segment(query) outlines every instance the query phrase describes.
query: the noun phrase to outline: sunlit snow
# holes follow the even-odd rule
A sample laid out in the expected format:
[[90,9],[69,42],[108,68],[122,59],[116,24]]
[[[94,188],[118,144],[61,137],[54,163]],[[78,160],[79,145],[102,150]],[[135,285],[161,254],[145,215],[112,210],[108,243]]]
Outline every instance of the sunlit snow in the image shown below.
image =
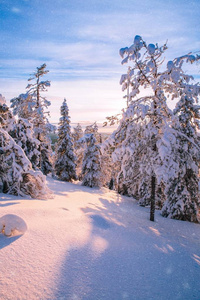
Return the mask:
[[96,300],[149,299],[153,300],[168,299],[200,299],[200,226],[197,224],[168,219],[161,217],[159,211],[156,212],[156,222],[149,222],[149,208],[139,207],[133,199],[121,196],[115,192],[106,189],[90,188],[75,184],[58,181],[48,178],[48,185],[54,193],[54,199],[40,200],[18,197],[0,193],[0,220],[5,220],[3,216],[7,215],[5,224],[10,221],[14,227],[18,217],[26,224],[27,228],[23,235],[7,237],[0,233],[0,299],[7,299],[56,300],[60,299]]

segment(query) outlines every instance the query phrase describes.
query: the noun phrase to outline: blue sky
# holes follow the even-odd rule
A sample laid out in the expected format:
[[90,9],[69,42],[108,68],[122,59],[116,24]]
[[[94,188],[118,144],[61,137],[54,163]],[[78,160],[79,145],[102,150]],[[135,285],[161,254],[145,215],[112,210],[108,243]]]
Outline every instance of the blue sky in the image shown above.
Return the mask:
[[[11,98],[25,91],[27,80],[36,67],[45,62],[50,71],[46,79],[51,80],[51,86],[46,96],[52,103],[51,108],[52,122],[58,121],[60,105],[65,97],[68,101],[72,122],[85,121],[103,121],[107,115],[119,112],[125,104],[119,83],[120,75],[126,72],[126,66],[121,66],[121,61],[118,50],[122,47],[131,45],[136,34],[140,35],[149,43],[156,43],[163,44],[168,40],[168,49],[166,59],[172,59],[176,56],[200,50],[200,1],[169,0],[163,1],[159,0],[145,1],[125,0],[121,1],[117,0],[42,0],[0,0],[0,34],[1,38],[0,51],[0,93],[6,97],[8,103]],[[195,76],[199,76],[198,69]]]

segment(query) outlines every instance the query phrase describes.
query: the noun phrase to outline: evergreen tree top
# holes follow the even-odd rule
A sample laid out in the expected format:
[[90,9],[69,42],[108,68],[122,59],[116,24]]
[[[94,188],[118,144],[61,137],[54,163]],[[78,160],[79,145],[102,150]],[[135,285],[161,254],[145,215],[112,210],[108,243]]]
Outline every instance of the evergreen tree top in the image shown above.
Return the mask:
[[35,77],[37,78],[41,77],[46,74],[49,73],[49,70],[45,70],[47,66],[46,65],[45,63],[43,64],[39,67],[35,68],[38,70],[31,75],[35,76],[28,79],[28,81],[29,81],[35,78]]
[[40,78],[49,72],[49,70],[44,70],[46,69],[46,65],[45,63],[39,67],[37,67],[37,71],[33,73],[31,77],[27,80],[29,81],[33,81],[32,80],[36,79],[36,82],[32,84],[32,83],[27,85],[26,89],[29,89],[28,93],[32,92],[32,93],[36,92],[36,89],[38,92],[38,88],[41,91],[47,91],[47,87],[51,86],[50,85],[50,81],[48,80],[44,81],[40,81]]
[[60,119],[60,123],[64,123],[62,122],[67,121],[69,123],[70,121],[69,110],[66,99],[65,98],[60,108],[61,117]]

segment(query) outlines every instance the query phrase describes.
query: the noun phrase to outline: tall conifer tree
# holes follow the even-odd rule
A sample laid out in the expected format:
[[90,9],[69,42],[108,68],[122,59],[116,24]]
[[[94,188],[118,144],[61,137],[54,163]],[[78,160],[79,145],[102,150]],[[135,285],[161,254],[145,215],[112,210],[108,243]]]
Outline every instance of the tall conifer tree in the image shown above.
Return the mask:
[[40,79],[49,72],[46,68],[46,63],[37,68],[36,72],[33,73],[31,78],[27,79],[33,83],[28,84],[27,88],[29,97],[31,95],[32,105],[33,103],[32,119],[34,131],[35,138],[39,141],[39,145],[38,150],[40,154],[38,168],[46,175],[52,172],[51,149],[51,144],[50,139],[48,135],[54,128],[49,122],[47,116],[49,112],[45,110],[50,106],[51,102],[46,99],[43,95],[43,92],[46,92],[48,87],[51,85],[49,80],[44,81]]
[[83,159],[82,172],[83,179],[82,180],[82,185],[92,187],[97,187],[101,186],[101,163],[100,148],[101,147],[96,144],[96,138],[95,140],[94,134],[86,134],[84,138],[85,138],[86,144],[86,148]]
[[72,138],[71,133],[70,119],[68,106],[67,105],[66,99],[64,99],[64,101],[61,107],[60,111],[61,115],[59,123],[58,134],[58,141],[56,149],[56,153],[55,172],[59,179],[66,181],[70,181],[75,180],[77,179],[76,172],[76,157],[74,153]]
[[77,160],[76,161],[76,170],[78,178],[80,181],[82,178],[82,164],[84,152],[85,146],[85,144],[82,139],[83,135],[83,131],[81,125],[78,123],[76,127],[74,127],[74,130],[72,136],[73,137],[74,149]]

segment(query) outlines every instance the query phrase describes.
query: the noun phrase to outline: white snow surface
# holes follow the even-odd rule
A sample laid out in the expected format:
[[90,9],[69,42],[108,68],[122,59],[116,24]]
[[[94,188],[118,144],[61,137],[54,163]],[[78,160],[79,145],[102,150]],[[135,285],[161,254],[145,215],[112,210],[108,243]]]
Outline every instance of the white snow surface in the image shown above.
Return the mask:
[[13,196],[5,194],[0,194],[0,218],[8,214],[14,214],[23,220],[27,226],[25,234],[12,237],[7,237],[0,233],[0,299],[27,300],[38,299],[47,300],[83,300],[117,300],[126,299],[135,300],[146,299],[150,300],[175,299],[200,299],[200,225],[161,217],[159,211],[156,212],[156,222],[149,221],[149,208],[139,207],[133,199],[121,196],[115,192],[104,189],[83,187],[78,184],[67,183],[48,178],[48,185],[55,195],[54,199],[38,200]]

